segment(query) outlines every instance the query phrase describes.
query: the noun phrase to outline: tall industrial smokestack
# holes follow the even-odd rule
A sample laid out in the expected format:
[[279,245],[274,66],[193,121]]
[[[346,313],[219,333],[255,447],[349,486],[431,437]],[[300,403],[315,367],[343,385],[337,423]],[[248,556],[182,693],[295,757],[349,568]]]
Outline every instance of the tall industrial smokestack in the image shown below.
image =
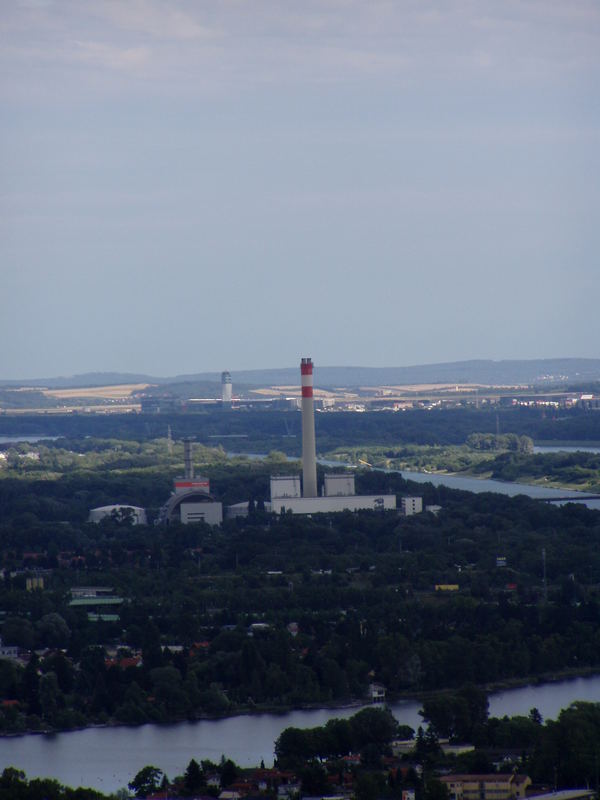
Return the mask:
[[193,480],[194,476],[194,470],[192,462],[192,441],[189,439],[184,439],[184,475],[186,480]]
[[316,453],[313,390],[313,364],[311,358],[301,358],[301,374],[302,396],[301,404],[302,416],[302,454],[303,476],[303,497],[317,497]]
[[227,371],[223,371],[221,375],[222,401],[223,406],[230,406],[232,402],[232,382],[230,373]]

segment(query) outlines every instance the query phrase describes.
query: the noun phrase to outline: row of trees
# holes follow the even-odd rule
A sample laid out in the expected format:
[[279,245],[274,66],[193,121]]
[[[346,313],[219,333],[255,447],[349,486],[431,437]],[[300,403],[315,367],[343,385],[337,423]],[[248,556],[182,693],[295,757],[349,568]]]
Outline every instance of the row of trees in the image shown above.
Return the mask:
[[[427,445],[464,443],[470,433],[495,434],[499,425],[502,433],[530,437],[536,441],[600,441],[600,414],[579,408],[551,410],[517,407],[462,408],[425,410],[417,409],[394,413],[372,412],[319,414],[316,419],[318,448],[324,452],[340,447],[367,445],[387,445],[390,441]],[[236,440],[236,449],[248,452],[267,452],[278,449],[293,455],[300,454],[301,427],[300,414],[294,411],[274,411],[247,410],[232,414],[218,410],[205,409],[201,413],[151,414],[113,414],[107,415],[71,414],[0,416],[0,436],[23,432],[52,436],[114,438],[143,441],[165,436],[170,424],[175,440],[191,435],[204,444],[214,443],[221,436],[237,435],[243,437]]]
[[[280,765],[297,768],[302,763],[327,761],[337,770],[336,760],[350,753],[361,752],[362,767],[383,767],[377,756],[390,755],[391,738],[414,739],[414,748],[404,757],[410,764],[419,763],[431,774],[452,772],[461,773],[492,773],[496,771],[492,760],[499,750],[520,751],[519,772],[529,775],[534,782],[564,788],[579,786],[598,786],[598,767],[600,756],[600,703],[576,702],[560,712],[557,719],[544,721],[535,707],[528,715],[498,718],[488,716],[486,695],[474,686],[465,686],[458,694],[437,696],[424,703],[421,713],[428,725],[426,730],[419,728],[416,737],[410,728],[398,725],[387,710],[366,709],[348,720],[333,719],[320,728],[310,729],[287,728],[276,741],[275,750]],[[452,741],[474,743],[474,749],[459,756],[444,755],[439,745],[439,737],[450,737]],[[386,796],[393,794],[393,786],[388,782],[387,790],[381,793]],[[412,779],[418,784],[415,774]]]

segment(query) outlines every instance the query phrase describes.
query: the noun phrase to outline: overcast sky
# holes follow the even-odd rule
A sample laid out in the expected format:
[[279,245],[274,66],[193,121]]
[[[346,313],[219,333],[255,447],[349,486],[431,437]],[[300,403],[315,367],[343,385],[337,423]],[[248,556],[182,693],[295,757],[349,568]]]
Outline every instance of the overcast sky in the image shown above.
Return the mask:
[[317,365],[405,365],[473,358],[521,358],[600,355],[600,4],[595,0],[25,0],[3,0],[0,11],[1,206],[0,211],[0,378],[21,378],[116,370],[168,375],[209,370],[292,366],[309,354]]

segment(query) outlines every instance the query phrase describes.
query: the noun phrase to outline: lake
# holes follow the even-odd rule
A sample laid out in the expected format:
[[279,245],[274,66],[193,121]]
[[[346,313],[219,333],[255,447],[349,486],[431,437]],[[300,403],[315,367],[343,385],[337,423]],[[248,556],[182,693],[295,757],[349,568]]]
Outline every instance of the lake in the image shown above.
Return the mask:
[[[218,761],[223,753],[242,766],[259,765],[262,758],[267,766],[272,764],[274,741],[287,726],[312,727],[321,725],[333,717],[348,717],[357,712],[358,706],[338,709],[324,709],[276,714],[265,714],[169,725],[146,725],[135,728],[96,728],[50,735],[33,735],[0,739],[0,767],[13,766],[24,770],[29,777],[41,776],[54,777],[64,784],[73,786],[86,785],[109,793],[125,786],[143,766],[151,764],[164,770],[170,778],[183,773],[191,758]],[[495,716],[527,714],[532,707],[538,708],[544,718],[556,718],[560,710],[576,700],[600,702],[600,675],[554,683],[529,686],[493,694],[490,698],[490,715]],[[409,700],[390,705],[397,720],[416,729],[421,722],[418,712],[421,707],[419,701]]]

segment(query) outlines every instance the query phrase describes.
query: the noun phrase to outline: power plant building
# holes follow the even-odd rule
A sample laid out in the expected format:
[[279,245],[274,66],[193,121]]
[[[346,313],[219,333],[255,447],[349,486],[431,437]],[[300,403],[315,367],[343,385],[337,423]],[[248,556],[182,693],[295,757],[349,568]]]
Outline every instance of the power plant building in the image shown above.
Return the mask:
[[271,497],[270,510],[275,513],[286,513],[309,514],[364,510],[396,510],[396,495],[356,495],[354,476],[346,474],[329,474],[325,476],[323,496],[318,496],[317,479],[313,387],[313,364],[311,358],[301,358],[301,371],[302,397],[301,403],[302,417],[302,487],[299,476],[271,476]]
[[301,489],[300,476],[270,476],[270,491],[271,499],[301,498]]
[[89,513],[88,521],[94,523],[99,523],[106,518],[110,518],[120,522],[130,522],[134,525],[147,525],[147,518],[145,509],[140,507],[118,504],[92,508]]
[[328,497],[349,496],[355,495],[355,479],[354,475],[348,474],[326,474],[324,478],[324,495]]
[[223,520],[223,508],[222,503],[216,500],[210,493],[210,486],[209,479],[201,476],[194,477],[191,442],[190,440],[184,440],[184,452],[185,474],[183,478],[174,479],[174,490],[170,497],[160,510],[158,519],[156,524],[169,524],[173,523],[190,524],[202,522],[212,526],[221,524]]
[[409,516],[422,513],[423,509],[423,501],[422,497],[415,496],[413,497],[408,496],[406,497],[402,497],[401,502],[402,513],[406,516]]
[[328,497],[324,496],[311,498],[271,498],[271,512],[280,513],[290,512],[298,514],[310,514],[365,510],[396,510],[396,499],[395,495],[355,495],[351,496],[336,496]]

